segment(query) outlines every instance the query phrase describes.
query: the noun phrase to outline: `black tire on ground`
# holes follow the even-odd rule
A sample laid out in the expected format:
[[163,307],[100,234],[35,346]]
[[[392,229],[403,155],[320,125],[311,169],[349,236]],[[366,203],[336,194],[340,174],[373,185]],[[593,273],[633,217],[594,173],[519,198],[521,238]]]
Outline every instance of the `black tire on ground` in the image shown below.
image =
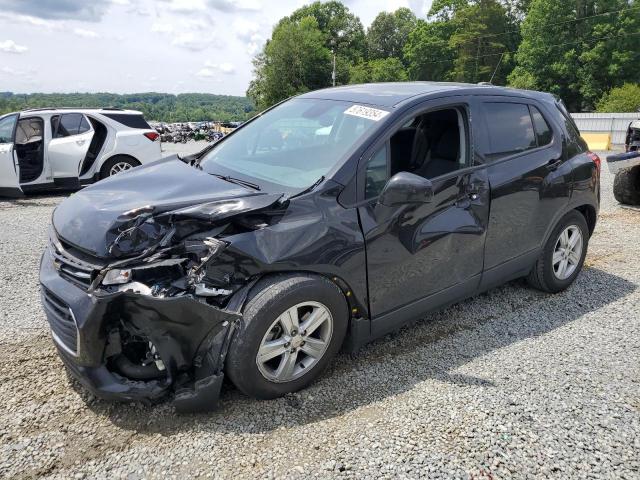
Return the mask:
[[[575,280],[581,271],[584,263],[588,247],[589,237],[589,228],[583,215],[575,209],[563,217],[558,223],[551,234],[532,270],[527,278],[528,283],[535,288],[550,293],[558,293],[568,288]],[[553,259],[554,251],[560,235],[568,226],[575,226],[579,228],[582,234],[583,245],[580,259],[577,268],[567,279],[561,280],[554,274]]]
[[100,178],[102,179],[106,178],[110,176],[110,172],[113,166],[119,163],[128,163],[132,167],[136,167],[142,165],[139,161],[131,157],[126,156],[122,155],[116,155],[105,162],[102,166],[100,170]]
[[[306,387],[316,380],[342,346],[348,323],[348,306],[343,294],[336,285],[324,277],[305,274],[291,274],[269,278],[257,283],[253,290],[255,294],[246,304],[243,314],[243,327],[234,336],[227,355],[225,369],[229,378],[237,388],[247,395],[261,399],[277,398]],[[265,378],[257,367],[256,357],[261,343],[267,331],[278,317],[288,309],[300,303],[308,301],[318,302],[327,307],[333,319],[333,330],[329,344],[323,356],[301,376],[285,383],[278,383]]]
[[635,167],[618,171],[615,176],[613,190],[614,196],[617,201],[624,204],[633,205],[640,205],[640,166],[635,166]]

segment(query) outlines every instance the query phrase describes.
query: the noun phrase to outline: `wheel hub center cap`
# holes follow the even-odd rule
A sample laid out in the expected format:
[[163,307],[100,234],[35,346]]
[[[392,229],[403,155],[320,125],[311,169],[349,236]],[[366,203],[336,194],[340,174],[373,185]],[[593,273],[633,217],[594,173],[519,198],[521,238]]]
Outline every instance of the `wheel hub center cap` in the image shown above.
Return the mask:
[[294,348],[299,348],[302,344],[304,341],[303,337],[301,335],[297,335],[291,339],[291,347]]

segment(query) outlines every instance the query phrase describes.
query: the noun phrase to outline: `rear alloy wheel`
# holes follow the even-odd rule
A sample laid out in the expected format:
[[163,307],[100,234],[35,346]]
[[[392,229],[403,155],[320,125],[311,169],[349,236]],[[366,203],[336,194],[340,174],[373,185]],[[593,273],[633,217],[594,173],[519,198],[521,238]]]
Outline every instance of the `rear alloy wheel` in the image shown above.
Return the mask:
[[253,289],[253,295],[244,308],[242,326],[233,337],[227,356],[225,369],[228,376],[238,389],[250,396],[263,399],[276,398],[301,389],[311,384],[322,372],[341,347],[348,326],[348,308],[346,300],[340,289],[332,282],[324,277],[305,274],[292,274],[267,278],[257,283]]
[[115,175],[122,172],[133,168],[133,165],[131,163],[126,161],[122,161],[117,163],[110,168],[109,172],[109,176]]
[[552,293],[556,293],[564,290],[570,286],[575,280],[582,268],[588,247],[589,231],[585,218],[580,212],[574,210],[566,215],[560,220],[551,234],[528,278],[528,282],[535,288]]
[[576,225],[571,225],[562,232],[556,243],[552,261],[554,275],[560,280],[567,280],[575,271],[579,267],[582,256],[583,242],[583,238],[581,230]]
[[105,178],[116,175],[129,170],[140,165],[138,161],[133,158],[126,156],[115,156],[107,161],[101,168],[101,178]]

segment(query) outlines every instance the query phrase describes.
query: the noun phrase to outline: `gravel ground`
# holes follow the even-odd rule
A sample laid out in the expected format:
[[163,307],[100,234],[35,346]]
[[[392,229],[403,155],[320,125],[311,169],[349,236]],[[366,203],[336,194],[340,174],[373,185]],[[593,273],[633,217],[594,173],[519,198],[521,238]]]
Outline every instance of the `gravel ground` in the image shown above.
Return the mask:
[[228,385],[224,388],[220,410],[206,415],[177,415],[167,403],[155,407],[113,404],[97,400],[68,379],[54,351],[39,304],[37,269],[52,209],[63,199],[62,195],[0,203],[0,439],[0,478],[182,478],[188,476],[292,478],[323,477],[398,478],[640,478],[640,290],[640,268],[640,212],[620,208],[611,195],[612,177],[605,171],[603,175],[603,203],[598,227],[592,239],[584,273],[569,291],[552,297],[527,288],[520,280],[452,307],[370,345],[354,356],[340,355],[319,382],[303,392],[270,402],[248,399]]

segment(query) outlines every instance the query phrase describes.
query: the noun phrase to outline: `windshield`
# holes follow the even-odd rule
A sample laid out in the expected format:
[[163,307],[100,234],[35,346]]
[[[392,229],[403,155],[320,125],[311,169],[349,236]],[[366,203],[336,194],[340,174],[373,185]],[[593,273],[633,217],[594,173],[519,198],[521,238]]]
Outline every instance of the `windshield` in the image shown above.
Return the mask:
[[13,134],[18,115],[14,114],[0,118],[0,144],[13,143]]
[[252,121],[219,144],[202,159],[201,166],[208,173],[242,177],[264,186],[265,182],[293,190],[309,187],[325,175],[359,143],[376,122],[389,112],[368,107],[357,106],[350,102],[309,99],[293,99],[278,106]]

